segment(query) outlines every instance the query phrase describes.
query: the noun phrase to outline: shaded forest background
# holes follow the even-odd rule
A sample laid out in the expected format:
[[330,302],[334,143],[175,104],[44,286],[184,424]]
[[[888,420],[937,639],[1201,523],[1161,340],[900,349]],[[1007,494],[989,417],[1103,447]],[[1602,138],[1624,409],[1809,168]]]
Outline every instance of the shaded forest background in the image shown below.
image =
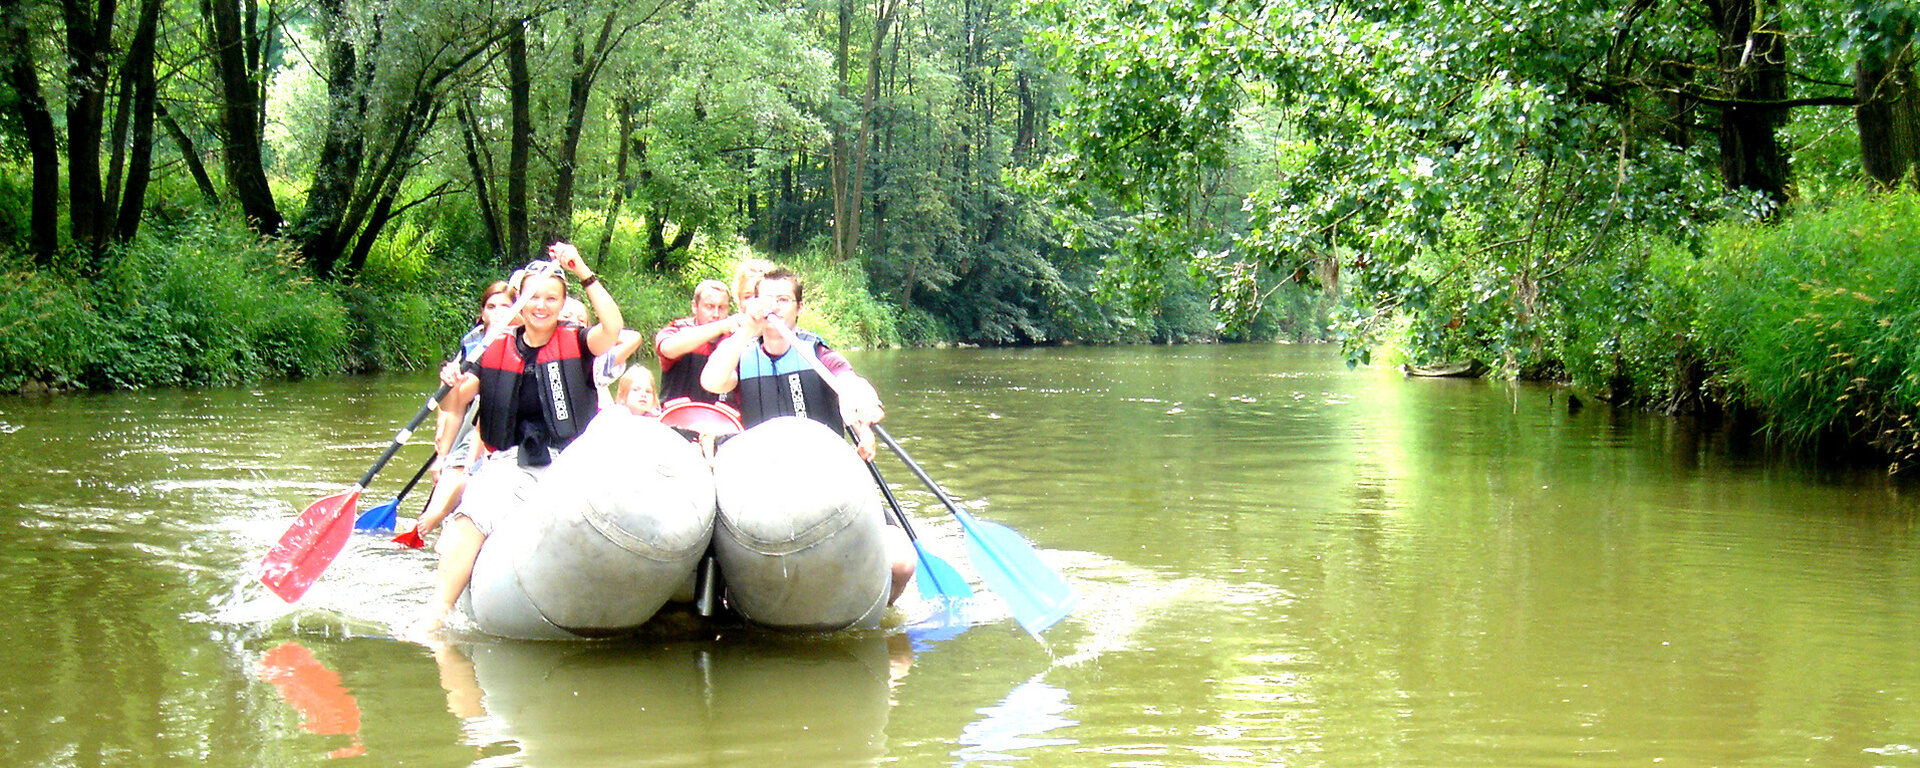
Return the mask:
[[579,243],[640,328],[683,314],[689,286],[752,254],[796,264],[817,285],[808,320],[845,345],[1336,340],[1355,363],[1477,359],[1503,376],[1562,380],[1585,395],[1691,413],[1733,414],[1794,443],[1868,445],[1909,464],[1920,447],[1920,311],[1914,185],[1920,142],[1911,3],[1861,0],[1642,0],[1474,3],[1095,0],[411,0],[0,0],[0,272],[17,287],[0,300],[0,389],[195,385],[431,365],[465,326],[476,290],[558,239]]

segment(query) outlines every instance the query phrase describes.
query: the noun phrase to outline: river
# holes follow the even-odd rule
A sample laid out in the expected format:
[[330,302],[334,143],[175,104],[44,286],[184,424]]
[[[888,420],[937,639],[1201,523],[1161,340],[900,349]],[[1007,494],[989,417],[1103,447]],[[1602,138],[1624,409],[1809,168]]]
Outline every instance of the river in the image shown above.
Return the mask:
[[[249,388],[0,398],[0,459],[9,469],[0,529],[0,766],[317,765],[356,755],[369,764],[443,766],[719,765],[1354,766],[1920,766],[1920,496],[1881,472],[1782,457],[1687,421],[1593,405],[1575,409],[1553,388],[1347,370],[1335,350],[1310,345],[855,352],[849,357],[886,394],[889,430],[963,505],[1029,539],[1081,594],[1077,612],[1035,639],[987,597],[946,626],[894,622],[886,632],[794,639],[758,632],[670,633],[641,642],[536,644],[463,637],[435,649],[391,638],[427,597],[432,557],[360,535],[299,606],[285,607],[254,580],[260,557],[301,507],[354,481],[432,386],[424,375],[267,384]],[[929,549],[971,575],[962,530],[896,460],[881,463]],[[362,509],[392,497],[424,454],[410,447],[362,497]]]

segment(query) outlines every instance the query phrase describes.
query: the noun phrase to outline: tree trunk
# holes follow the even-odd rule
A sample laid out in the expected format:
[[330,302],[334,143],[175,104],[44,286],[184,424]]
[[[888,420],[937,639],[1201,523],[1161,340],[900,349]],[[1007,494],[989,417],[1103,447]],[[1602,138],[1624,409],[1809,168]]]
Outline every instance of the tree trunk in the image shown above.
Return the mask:
[[611,252],[613,238],[619,215],[625,200],[629,164],[634,105],[628,97],[616,100],[617,130],[615,141],[617,148],[615,174],[597,252],[597,258],[601,263],[607,260]]
[[590,103],[592,86],[612,50],[614,26],[619,16],[617,10],[606,14],[591,51],[577,33],[574,37],[572,51],[573,70],[568,83],[568,110],[555,163],[555,180],[551,220],[545,236],[551,240],[572,240],[573,205],[576,187],[578,148],[583,134],[586,115]]
[[68,164],[69,229],[73,244],[100,259],[111,225],[101,178],[100,157],[107,88],[109,84],[109,61],[115,0],[103,0],[92,9],[81,0],[61,0],[66,30],[68,85],[66,109]]
[[362,126],[365,113],[365,95],[360,83],[357,52],[345,28],[349,23],[344,14],[344,0],[323,0],[319,3],[327,53],[325,63],[328,103],[325,132],[300,224],[302,254],[319,277],[331,277],[346,241],[340,227],[361,170],[365,139]]
[[847,208],[850,218],[841,232],[845,238],[845,246],[840,250],[844,259],[860,256],[860,243],[862,235],[862,214],[868,170],[869,149],[881,81],[882,56],[887,36],[902,0],[879,0],[875,7],[874,36],[869,49],[867,72],[858,132],[849,162],[851,179]]
[[648,217],[649,270],[662,274],[671,274],[686,266],[685,251],[692,243],[697,233],[698,225],[692,222],[681,223],[671,241],[665,235],[667,224],[671,217],[669,206],[664,203],[655,203]]
[[209,204],[218,204],[219,194],[192,139],[172,115],[163,102],[156,102],[156,115],[175,143],[187,168],[203,198]]
[[4,24],[4,47],[6,51],[6,77],[13,98],[11,108],[21,116],[31,165],[30,235],[29,244],[35,265],[50,267],[59,249],[58,219],[60,173],[56,130],[42,91],[33,57],[34,51],[19,0],[0,1],[0,24]]
[[1722,109],[1719,130],[1723,184],[1729,190],[1749,189],[1760,192],[1776,203],[1784,202],[1788,175],[1787,155],[1778,141],[1776,130],[1785,112],[1766,103],[1783,100],[1786,92],[1786,38],[1780,31],[1758,23],[1757,0],[1727,0],[1717,8],[1716,25],[1720,34],[1718,62],[1724,90],[1733,102]]
[[[850,204],[850,170],[852,163],[850,126],[844,120],[836,118],[832,122],[831,155],[831,171],[833,229],[832,256],[837,263],[851,257],[847,247],[850,237],[847,232],[852,209],[858,206]],[[850,44],[853,19],[854,0],[840,0],[837,4],[836,65],[836,84],[838,99],[842,104],[851,103],[850,60]]]
[[527,185],[526,178],[533,135],[530,111],[531,85],[529,72],[526,27],[531,20],[519,19],[507,37],[508,89],[511,115],[506,205],[509,259],[521,262],[531,258]]
[[1885,189],[1919,182],[1914,173],[1920,169],[1920,87],[1915,81],[1913,68],[1915,57],[1910,24],[1903,24],[1889,36],[1891,45],[1884,48],[1870,47],[1855,65],[1856,120],[1864,170]]
[[[258,63],[262,46],[253,12],[245,13],[244,24],[238,0],[210,0],[201,7],[208,19],[209,45],[221,95],[220,126],[223,133],[222,158],[229,188],[252,229],[269,236],[280,232],[286,221],[279,211],[265,172],[263,156],[265,108],[264,82]],[[344,92],[334,90],[336,79],[345,76],[350,83],[353,62],[351,46],[331,45],[337,56],[343,48],[348,60],[334,63],[329,70],[329,94]],[[340,12],[338,0],[322,3],[325,18],[332,19]],[[328,139],[334,138],[334,126],[328,125]]]
[[126,144],[127,159],[125,183],[121,190],[119,210],[113,236],[117,242],[130,241],[137,232],[151,175],[154,122],[157,105],[157,88],[154,67],[158,20],[163,0],[143,0],[140,17],[133,36],[123,77],[131,92],[132,130],[130,141]]
[[466,161],[472,178],[475,201],[486,233],[489,250],[494,263],[502,267],[513,267],[505,252],[498,215],[490,191],[491,162],[487,157],[477,121],[468,103],[463,101],[456,110],[461,129]]

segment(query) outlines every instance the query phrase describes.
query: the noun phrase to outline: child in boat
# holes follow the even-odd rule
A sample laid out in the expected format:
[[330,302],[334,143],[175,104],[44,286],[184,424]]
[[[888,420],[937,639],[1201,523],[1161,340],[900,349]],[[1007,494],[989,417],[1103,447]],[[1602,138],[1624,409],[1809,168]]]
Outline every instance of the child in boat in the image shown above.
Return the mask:
[[655,390],[653,377],[650,370],[643,366],[633,366],[623,373],[615,383],[614,402],[637,415],[658,417],[660,412],[660,402]]

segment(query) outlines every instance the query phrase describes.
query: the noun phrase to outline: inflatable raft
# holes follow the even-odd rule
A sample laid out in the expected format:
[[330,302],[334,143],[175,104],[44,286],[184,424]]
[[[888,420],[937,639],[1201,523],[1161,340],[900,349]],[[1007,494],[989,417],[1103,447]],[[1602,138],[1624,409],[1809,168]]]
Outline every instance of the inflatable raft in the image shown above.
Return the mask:
[[800,418],[775,419],[732,437],[721,445],[710,467],[697,445],[658,421],[616,409],[600,413],[520,503],[520,512],[502,521],[480,550],[462,606],[477,628],[490,635],[526,639],[599,638],[633,633],[671,600],[693,600],[694,572],[711,545],[731,608],[750,622],[778,629],[816,631],[877,627],[887,604],[889,574],[876,491],[852,447],[825,426]]
[[728,603],[750,622],[780,629],[819,631],[877,627],[886,608],[891,578],[883,538],[884,522],[875,487],[852,446],[829,428],[806,418],[784,417],[767,421],[724,442],[717,452],[712,470],[720,506],[713,536],[714,551],[727,587]]

